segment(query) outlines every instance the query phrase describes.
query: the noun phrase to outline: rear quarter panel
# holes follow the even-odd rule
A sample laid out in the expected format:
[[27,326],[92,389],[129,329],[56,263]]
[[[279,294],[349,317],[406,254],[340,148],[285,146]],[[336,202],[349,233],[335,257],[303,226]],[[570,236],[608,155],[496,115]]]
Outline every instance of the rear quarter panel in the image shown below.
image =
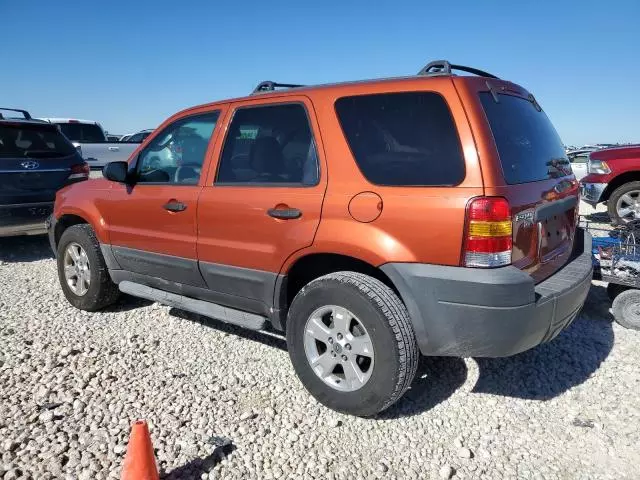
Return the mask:
[[[328,167],[329,182],[323,206],[322,219],[312,246],[296,253],[284,266],[285,271],[298,257],[313,253],[337,253],[357,258],[376,266],[391,262],[419,262],[444,265],[459,265],[466,207],[470,198],[483,194],[482,179],[474,140],[459,98],[449,78],[417,79],[409,83],[405,81],[400,85],[387,82],[350,85],[325,91],[320,89],[311,94],[319,121]],[[396,187],[375,185],[367,181],[356,164],[335,112],[335,101],[343,96],[408,91],[432,91],[441,94],[448,104],[458,131],[465,163],[466,176],[460,185],[452,187]],[[373,192],[382,198],[382,210],[376,219],[367,223],[354,220],[349,211],[349,204],[353,197],[362,192]]]

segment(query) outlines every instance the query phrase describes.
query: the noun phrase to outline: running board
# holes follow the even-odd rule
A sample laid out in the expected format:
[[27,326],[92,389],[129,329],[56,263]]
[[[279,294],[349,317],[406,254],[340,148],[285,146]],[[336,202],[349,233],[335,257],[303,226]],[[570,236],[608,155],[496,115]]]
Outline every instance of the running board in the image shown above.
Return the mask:
[[121,281],[118,286],[123,293],[153,301],[173,307],[219,320],[253,330],[261,330],[265,326],[266,319],[262,316],[245,312],[222,306],[217,304],[188,297],[168,292],[137,283],[126,281]]

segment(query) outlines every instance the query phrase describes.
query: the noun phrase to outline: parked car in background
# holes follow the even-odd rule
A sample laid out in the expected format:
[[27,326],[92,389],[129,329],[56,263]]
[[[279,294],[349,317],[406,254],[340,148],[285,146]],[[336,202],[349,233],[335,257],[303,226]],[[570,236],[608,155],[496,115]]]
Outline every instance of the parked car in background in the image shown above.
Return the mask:
[[[0,108],[0,237],[7,236],[42,234],[46,232],[45,221],[52,211],[56,191],[63,186],[88,178],[89,168],[76,149],[62,133],[54,126],[42,121],[32,119],[28,112],[23,110]],[[18,112],[22,118],[8,117],[7,112],[13,115]]]
[[[310,87],[263,82],[247,97],[202,105],[171,116],[129,162],[113,162],[104,167],[104,177],[59,191],[48,234],[57,257],[60,286],[69,302],[81,310],[96,311],[114,302],[120,291],[256,330],[270,324],[286,334],[290,358],[301,382],[318,401],[343,413],[371,416],[395,403],[412,384],[420,355],[497,357],[513,355],[551,340],[579,314],[592,281],[591,237],[578,227],[579,187],[555,129],[533,95],[520,86],[477,69],[441,61],[429,63],[417,76]],[[454,69],[478,76],[456,76]]]
[[587,166],[589,158],[590,153],[596,150],[596,148],[586,148],[581,149],[571,150],[566,153],[568,158],[571,163],[572,170],[577,180],[579,180],[587,175]]
[[598,203],[606,203],[609,215],[613,223],[619,225],[635,220],[640,220],[640,145],[598,150],[591,153],[588,164],[588,175],[581,180],[583,200],[595,207]]
[[100,124],[94,121],[88,120],[65,118],[42,118],[42,120],[58,126],[64,135],[76,146],[80,146],[82,155],[89,165],[91,169],[101,169],[103,166],[112,161],[126,161],[137,147],[136,143],[128,145],[117,141],[113,142],[109,142],[105,133]]
[[155,129],[146,129],[140,131],[136,133],[123,136],[120,140],[121,142],[132,143],[142,143]]

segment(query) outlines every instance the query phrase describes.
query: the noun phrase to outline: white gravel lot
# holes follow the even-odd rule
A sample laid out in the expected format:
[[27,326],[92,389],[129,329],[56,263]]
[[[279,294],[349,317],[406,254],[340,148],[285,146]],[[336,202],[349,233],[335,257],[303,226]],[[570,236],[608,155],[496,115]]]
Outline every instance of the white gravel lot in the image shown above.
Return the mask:
[[[73,309],[66,301],[58,285],[55,264],[45,238],[0,239],[0,478],[64,478],[91,479],[118,478],[131,422],[141,417],[149,421],[159,467],[165,478],[333,478],[350,479],[359,478],[616,479],[640,477],[640,333],[624,329],[612,322],[604,286],[595,282],[582,315],[554,341],[514,357],[503,359],[426,358],[422,361],[416,381],[407,396],[378,419],[360,419],[337,414],[315,403],[296,379],[282,339],[275,335],[249,332],[164,307],[125,297],[113,308],[93,315]],[[220,447],[225,438],[232,444]]]

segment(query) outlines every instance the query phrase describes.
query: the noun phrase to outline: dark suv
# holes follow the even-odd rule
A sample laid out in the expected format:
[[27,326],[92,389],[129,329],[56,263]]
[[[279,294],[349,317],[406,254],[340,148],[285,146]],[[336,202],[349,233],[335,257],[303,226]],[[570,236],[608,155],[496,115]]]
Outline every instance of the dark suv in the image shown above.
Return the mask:
[[[46,233],[45,220],[51,214],[56,191],[67,184],[88,178],[89,168],[77,150],[56,126],[43,121],[32,119],[28,112],[16,109],[0,108],[0,236],[29,235]],[[1,112],[15,112],[21,114],[22,118],[11,118]]]

